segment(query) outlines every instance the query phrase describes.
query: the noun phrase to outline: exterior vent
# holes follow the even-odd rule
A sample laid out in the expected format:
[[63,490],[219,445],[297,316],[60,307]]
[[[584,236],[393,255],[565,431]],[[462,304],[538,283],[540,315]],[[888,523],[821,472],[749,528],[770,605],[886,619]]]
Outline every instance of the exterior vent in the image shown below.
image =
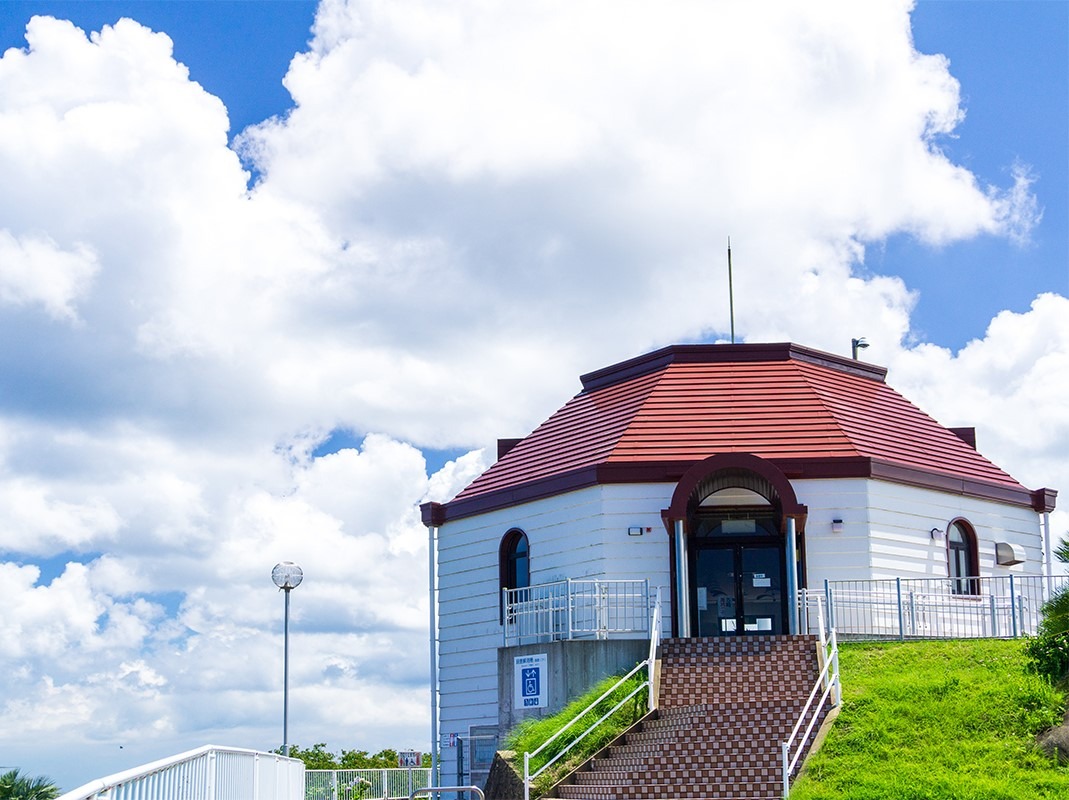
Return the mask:
[[999,542],[995,544],[996,550],[996,561],[998,565],[1005,566],[1011,566],[1025,562],[1025,554],[1022,547],[1015,544],[1004,542]]

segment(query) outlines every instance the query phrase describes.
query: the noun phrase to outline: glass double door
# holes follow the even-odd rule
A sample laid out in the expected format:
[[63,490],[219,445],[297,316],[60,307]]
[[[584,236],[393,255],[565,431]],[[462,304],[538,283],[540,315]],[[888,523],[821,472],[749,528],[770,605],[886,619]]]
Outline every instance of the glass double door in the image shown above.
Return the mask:
[[699,543],[692,553],[692,636],[709,636],[783,633],[786,616],[785,569],[782,546],[776,543],[745,542]]

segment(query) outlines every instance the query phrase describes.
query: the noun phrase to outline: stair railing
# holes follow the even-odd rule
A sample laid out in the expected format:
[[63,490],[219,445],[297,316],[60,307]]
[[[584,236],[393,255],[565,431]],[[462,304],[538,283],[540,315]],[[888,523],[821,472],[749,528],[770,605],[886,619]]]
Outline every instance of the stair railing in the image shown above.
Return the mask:
[[[654,679],[656,650],[660,638],[662,626],[660,588],[656,592],[651,613],[649,657],[640,663],[569,721],[552,736],[533,751],[524,753],[524,800],[530,800],[530,791],[533,781],[560,759],[645,688],[648,692],[649,702],[648,708],[651,712],[656,706]],[[614,693],[627,681],[643,669],[647,669],[646,680],[637,686],[578,736],[540,767],[532,773],[530,769],[531,759],[539,754],[603,701]]]
[[[837,635],[834,626],[826,634],[823,600],[818,594],[817,600],[818,634],[820,647],[819,652],[823,662],[822,669],[796,722],[788,739],[782,743],[782,779],[784,800],[789,797],[790,785],[790,777],[797,767],[813,729],[826,703],[830,700],[831,707],[837,707],[841,701],[841,687],[839,669]],[[799,733],[812,708],[812,715],[800,738]],[[814,701],[822,688],[822,692],[814,708]]]

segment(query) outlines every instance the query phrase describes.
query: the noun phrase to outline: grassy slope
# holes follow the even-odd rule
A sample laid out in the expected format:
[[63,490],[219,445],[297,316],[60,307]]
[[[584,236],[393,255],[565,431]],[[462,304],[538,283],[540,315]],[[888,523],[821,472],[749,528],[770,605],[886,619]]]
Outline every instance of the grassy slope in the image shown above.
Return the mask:
[[792,789],[791,800],[1007,800],[1069,797],[1069,768],[1056,766],[1033,745],[1034,733],[1061,721],[1062,697],[1043,680],[1026,671],[1021,641],[968,641],[846,645],[841,648],[840,660],[844,686],[844,707],[821,752],[815,755]]
[[[557,781],[619,735],[645,714],[647,709],[647,692],[642,688],[636,696],[628,700],[600,726],[534,782],[534,796],[540,796]],[[534,751],[615,684],[620,677],[614,676],[603,680],[555,714],[544,718],[530,718],[520,723],[506,736],[505,748],[515,752],[513,767],[522,777],[524,769],[522,753]],[[539,768],[631,693],[643,684],[643,675],[632,678],[569,729],[531,763],[532,773]]]

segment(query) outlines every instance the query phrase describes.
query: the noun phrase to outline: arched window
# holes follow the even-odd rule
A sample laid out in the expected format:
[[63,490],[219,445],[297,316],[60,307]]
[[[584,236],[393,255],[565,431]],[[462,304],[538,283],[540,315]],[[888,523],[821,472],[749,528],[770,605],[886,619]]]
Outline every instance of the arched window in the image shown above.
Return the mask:
[[948,527],[947,536],[948,574],[951,579],[952,593],[960,595],[979,595],[978,577],[979,569],[975,532],[966,520],[954,520]]
[[510,529],[502,539],[499,551],[499,594],[501,598],[501,622],[504,623],[504,593],[500,590],[509,589],[522,589],[530,586],[530,567],[529,546],[527,536],[521,529]]

